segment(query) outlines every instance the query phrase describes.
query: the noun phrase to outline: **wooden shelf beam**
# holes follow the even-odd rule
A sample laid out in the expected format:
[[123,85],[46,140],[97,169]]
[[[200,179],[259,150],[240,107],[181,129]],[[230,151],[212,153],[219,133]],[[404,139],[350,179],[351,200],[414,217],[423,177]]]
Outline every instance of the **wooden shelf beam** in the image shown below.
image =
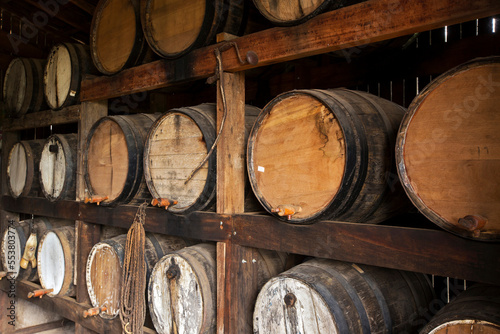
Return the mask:
[[75,123],[79,121],[81,112],[81,105],[73,105],[75,106],[70,106],[59,111],[50,110],[33,113],[29,113],[19,118],[7,118],[2,121],[3,122],[2,127],[3,131],[17,131],[27,129],[43,127],[53,125]]

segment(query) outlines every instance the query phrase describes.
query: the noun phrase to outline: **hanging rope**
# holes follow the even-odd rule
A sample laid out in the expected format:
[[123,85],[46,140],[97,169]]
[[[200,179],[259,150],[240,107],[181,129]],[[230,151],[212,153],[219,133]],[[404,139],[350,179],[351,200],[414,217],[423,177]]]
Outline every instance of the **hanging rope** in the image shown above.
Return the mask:
[[146,312],[145,294],[146,282],[146,268],[144,256],[145,250],[145,234],[144,227],[146,215],[145,210],[147,206],[147,201],[138,208],[134,221],[127,234],[126,244],[121,284],[120,311],[120,318],[124,332],[128,334],[142,334]]

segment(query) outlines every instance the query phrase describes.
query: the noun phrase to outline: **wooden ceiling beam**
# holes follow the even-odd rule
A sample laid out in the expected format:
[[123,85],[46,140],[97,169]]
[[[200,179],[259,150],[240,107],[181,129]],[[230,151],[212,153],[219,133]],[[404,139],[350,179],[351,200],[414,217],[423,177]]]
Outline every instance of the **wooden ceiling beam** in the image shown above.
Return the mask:
[[70,4],[71,3],[76,6],[88,13],[88,14],[93,15],[96,7],[93,5],[83,0],[70,0]]

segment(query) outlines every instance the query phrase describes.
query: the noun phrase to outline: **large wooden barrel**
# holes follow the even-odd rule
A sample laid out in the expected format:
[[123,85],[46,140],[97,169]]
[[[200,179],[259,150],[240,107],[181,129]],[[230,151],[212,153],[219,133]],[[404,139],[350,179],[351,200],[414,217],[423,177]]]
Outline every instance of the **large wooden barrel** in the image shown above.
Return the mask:
[[93,62],[97,69],[102,73],[110,75],[118,72],[125,68],[135,65],[143,58],[148,49],[147,44],[144,38],[140,20],[139,0],[100,0],[95,10],[92,22],[90,38],[90,49]]
[[[87,288],[93,307],[99,307],[106,306],[107,310],[99,315],[107,320],[115,317],[119,314],[120,306],[122,268],[124,260],[126,241],[127,234],[125,234],[97,243],[91,250],[87,261],[86,276]],[[152,270],[157,261],[165,255],[169,253],[185,247],[187,244],[186,240],[178,237],[146,233],[145,256],[147,275],[148,281]]]
[[321,219],[363,223],[378,223],[395,215],[408,207],[408,202],[398,181],[394,159],[394,145],[399,124],[405,109],[391,102],[367,93],[342,89],[329,90],[300,90],[283,93],[267,104],[258,118],[249,137],[247,163],[250,182],[256,196],[267,211],[272,212],[281,211],[276,215],[286,217],[289,212],[296,212],[287,220],[292,223],[307,223]]
[[27,58],[15,58],[10,63],[5,73],[3,88],[3,100],[5,104],[6,111],[9,116],[19,117],[27,113],[39,111],[44,106],[43,83],[43,73],[46,60]]
[[[164,256],[155,266],[148,285],[148,295],[150,315],[156,330],[159,334],[176,333],[181,334],[196,333],[216,333],[216,311],[217,307],[216,296],[216,252],[214,244],[198,244]],[[258,283],[259,289],[270,278],[284,270],[285,264],[285,258],[284,253],[263,250],[259,250],[256,260],[258,271]]]
[[349,4],[358,2],[354,0],[305,0],[291,1],[269,0],[253,0],[256,7],[264,17],[276,25],[285,26],[297,25],[306,21],[319,14],[330,10],[334,10]]
[[[191,179],[187,181],[194,169],[200,164],[207,154],[215,140],[217,135],[216,118],[216,104],[202,104],[198,106],[172,109],[158,119],[151,128],[147,138],[144,150],[144,174],[148,188],[154,198],[165,198],[178,201],[178,203],[169,207],[170,211],[177,213],[185,213],[210,209],[214,206],[216,197],[216,153],[214,152],[202,168],[195,173]],[[260,110],[247,104],[245,120],[247,130],[245,135],[247,136]]]
[[39,176],[39,164],[42,150],[45,140],[28,140],[24,141],[20,141],[14,145],[9,153],[7,164],[7,183],[10,194],[15,198],[30,196],[38,196],[40,191]]
[[413,100],[401,124],[397,141],[396,156],[399,176],[406,192],[416,207],[430,220],[441,227],[458,235],[485,241],[500,241],[500,193],[498,185],[500,181],[500,116],[497,110],[500,100],[500,57],[490,57],[471,61],[448,71],[434,80]]
[[134,114],[136,115],[108,116],[100,119],[90,130],[84,154],[84,167],[87,196],[109,196],[108,200],[104,201],[101,205],[109,205],[129,203],[137,204],[151,198],[144,179],[143,166],[143,149],[148,130],[159,115],[145,114]]
[[500,286],[496,286],[483,284],[476,284],[464,291],[454,300],[441,309],[420,332],[420,334],[499,334],[500,332]]
[[185,1],[163,0],[146,0],[141,16],[145,36],[150,46],[158,55],[168,58],[180,57],[193,49],[198,48],[213,42],[218,33],[225,32],[236,35],[242,30],[244,5],[244,1],[238,0],[201,0]]
[[[38,279],[37,268],[33,268],[30,263],[26,269],[20,268],[20,261],[23,256],[27,241],[31,233],[30,226],[32,224],[37,237],[37,249],[41,238],[48,230],[63,226],[72,225],[71,221],[53,218],[37,217],[36,218],[27,220],[20,221],[8,226],[4,233],[1,241],[0,256],[4,270],[14,273],[8,277],[19,280],[25,280],[34,281]],[[35,256],[38,253],[35,250]]]
[[44,78],[44,89],[45,99],[48,105],[52,109],[57,110],[67,106],[79,103],[80,89],[82,80],[84,75],[95,72],[90,59],[88,47],[80,44],[72,43],[62,43],[53,47],[50,52],[45,69]]
[[42,150],[39,168],[40,170],[40,183],[42,192],[46,198],[52,201],[64,199],[74,200],[76,195],[75,191],[76,179],[77,156],[78,134],[55,134],[48,138]]
[[64,226],[46,232],[42,237],[39,243],[37,258],[38,273],[41,286],[45,289],[53,289],[49,296],[75,296],[74,275],[75,236],[75,226]]
[[420,317],[427,312],[430,303],[433,299],[434,293],[427,278],[422,274],[413,273],[323,259],[313,259],[297,266],[268,281],[261,290],[257,298],[254,311],[254,334],[275,333],[347,333],[351,334],[372,333],[415,333],[421,323]]

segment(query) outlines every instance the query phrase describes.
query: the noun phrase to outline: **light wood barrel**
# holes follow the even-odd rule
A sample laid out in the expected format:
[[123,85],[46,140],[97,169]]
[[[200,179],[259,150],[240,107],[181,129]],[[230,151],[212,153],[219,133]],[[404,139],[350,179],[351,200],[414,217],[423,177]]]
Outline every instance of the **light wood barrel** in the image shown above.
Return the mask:
[[[25,250],[26,243],[31,233],[30,229],[31,219],[17,222],[10,226],[6,229],[2,238],[0,252],[0,256],[4,270],[15,273],[8,277],[19,280],[25,280],[34,281],[38,279],[37,268],[33,268],[30,263],[26,269],[20,268],[20,262]],[[33,227],[37,237],[37,246],[39,243],[41,238],[45,233],[47,231],[59,227],[74,224],[70,221],[54,218],[40,217],[36,217],[33,221]]]
[[185,1],[163,0],[146,0],[141,17],[145,36],[149,45],[158,55],[168,58],[179,57],[194,49],[210,44],[215,38],[218,33],[223,32],[236,35],[242,30],[244,5],[244,1],[232,0],[228,1],[218,0],[199,0]]
[[364,333],[415,333],[422,321],[421,316],[426,312],[434,296],[434,292],[427,278],[422,274],[322,259],[314,259],[299,265],[273,278],[264,285],[257,298],[254,311],[254,334],[275,333],[347,333],[351,334]]
[[139,1],[135,0],[100,0],[95,10],[92,22],[90,38],[90,47],[92,59],[95,66],[101,73],[109,75],[114,74],[126,68],[136,65],[144,57],[148,47],[143,35],[140,19]]
[[45,106],[44,102],[43,87],[43,73],[46,61],[47,60],[28,58],[16,58],[10,62],[5,74],[3,88],[3,99],[7,114],[14,117],[19,117],[27,113],[39,111]]
[[46,102],[51,109],[57,110],[67,106],[79,103],[79,99],[81,83],[84,75],[95,72],[90,59],[88,47],[80,44],[72,43],[65,43],[56,45],[52,48],[47,61],[44,74],[44,93]]
[[[147,138],[144,150],[144,175],[150,192],[154,198],[165,198],[178,201],[178,203],[169,207],[169,211],[185,214],[194,211],[208,210],[214,206],[216,197],[216,152],[213,153],[201,169],[188,181],[187,180],[192,172],[206,156],[217,136],[216,119],[216,104],[202,104],[197,106],[174,109],[170,110],[156,121],[151,128]],[[260,110],[256,107],[246,106],[246,137]]]
[[[150,314],[156,330],[159,334],[175,332],[179,334],[196,333],[216,333],[216,274],[217,270],[216,261],[216,250],[214,245],[206,243],[188,247],[164,256],[155,266],[148,285],[148,297]],[[259,289],[271,277],[276,275],[285,269],[285,254],[259,249],[256,261],[258,268],[258,283]]]
[[75,190],[76,178],[77,156],[78,134],[55,134],[48,138],[42,150],[39,168],[40,170],[40,183],[42,192],[46,198],[52,201],[64,199],[74,200],[76,195]]
[[39,164],[42,150],[45,140],[27,140],[15,143],[9,154],[7,164],[7,181],[9,192],[14,198],[30,196],[38,196],[40,191],[39,176]]
[[[100,313],[101,318],[110,319],[116,317],[120,309],[121,282],[127,234],[125,234],[97,243],[91,250],[87,261],[86,276],[87,288],[93,307],[98,307],[107,306],[107,311]],[[184,239],[177,237],[146,233],[145,256],[147,275],[148,281],[151,272],[156,262],[166,254],[185,247],[187,244]]]
[[49,296],[75,296],[74,275],[75,234],[75,226],[64,226],[46,232],[42,237],[39,243],[37,258],[38,273],[41,286],[45,289],[53,289]]
[[319,14],[330,10],[334,10],[349,4],[355,3],[357,1],[349,0],[305,0],[291,1],[269,0],[253,0],[256,7],[264,17],[276,25],[285,26],[297,25],[306,21]]
[[458,235],[484,241],[500,241],[500,193],[498,185],[500,181],[500,114],[496,111],[500,101],[500,57],[491,57],[471,61],[449,71],[432,81],[412,102],[402,122],[397,140],[396,156],[399,176],[406,192],[415,206],[430,220],[441,227]]
[[491,285],[477,284],[469,288],[438,312],[420,332],[420,334],[500,334],[500,287]]
[[309,223],[320,219],[364,223],[378,223],[407,209],[409,203],[398,181],[394,159],[394,145],[399,124],[405,109],[391,102],[367,93],[342,89],[329,90],[298,90],[281,94],[266,105],[253,127],[248,143],[247,166],[251,185],[257,198],[268,212],[273,212],[279,208],[288,207],[296,208],[295,213],[288,221],[292,223]]
[[143,149],[148,130],[159,115],[145,114],[134,114],[136,115],[108,116],[100,119],[90,130],[84,154],[84,166],[87,195],[109,196],[109,199],[100,204],[105,205],[111,205],[128,203],[135,204],[141,203],[151,197],[149,193],[144,179],[143,166]]

